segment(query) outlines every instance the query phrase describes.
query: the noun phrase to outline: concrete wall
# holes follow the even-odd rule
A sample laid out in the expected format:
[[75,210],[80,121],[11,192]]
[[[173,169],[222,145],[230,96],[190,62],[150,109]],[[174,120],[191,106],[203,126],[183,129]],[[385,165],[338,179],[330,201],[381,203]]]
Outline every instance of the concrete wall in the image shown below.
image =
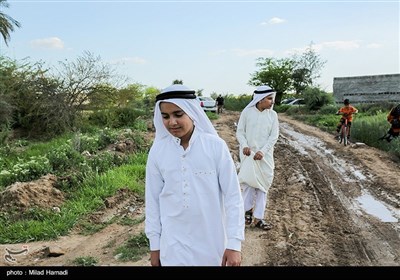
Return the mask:
[[400,103],[400,74],[389,74],[385,75],[358,76],[350,77],[335,77],[333,84],[333,93],[336,103],[342,103],[344,99],[348,98],[351,103],[373,103],[385,101],[396,103]]

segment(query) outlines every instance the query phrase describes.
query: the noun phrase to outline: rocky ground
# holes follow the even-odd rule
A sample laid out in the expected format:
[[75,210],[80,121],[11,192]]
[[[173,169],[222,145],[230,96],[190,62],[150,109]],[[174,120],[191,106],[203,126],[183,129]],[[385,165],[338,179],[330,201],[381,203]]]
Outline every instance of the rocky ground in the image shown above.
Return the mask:
[[[346,147],[340,144],[329,134],[280,114],[280,136],[275,148],[275,177],[269,193],[267,209],[265,213],[267,221],[275,225],[270,231],[264,231],[250,227],[246,228],[246,239],[243,245],[242,266],[400,266],[400,162],[383,152],[360,143],[355,143]],[[78,257],[91,256],[97,259],[99,266],[149,266],[149,255],[136,262],[121,262],[113,251],[132,236],[144,230],[143,222],[131,227],[112,223],[97,233],[87,236],[73,232],[54,241],[45,241],[20,244],[0,244],[0,250],[4,255],[0,262],[0,266],[59,266],[72,265],[72,261]],[[133,217],[143,217],[143,201],[127,191],[123,190],[105,203],[105,208],[92,216],[99,221],[109,221],[113,216],[129,215]],[[235,137],[235,124],[238,120],[239,113],[225,111],[219,119],[213,122],[221,137],[225,139],[230,148],[235,162],[238,157],[238,147]],[[25,252],[14,256],[15,262],[6,259],[6,249]],[[50,202],[52,192],[46,189]],[[60,193],[54,192],[55,198],[60,199]]]

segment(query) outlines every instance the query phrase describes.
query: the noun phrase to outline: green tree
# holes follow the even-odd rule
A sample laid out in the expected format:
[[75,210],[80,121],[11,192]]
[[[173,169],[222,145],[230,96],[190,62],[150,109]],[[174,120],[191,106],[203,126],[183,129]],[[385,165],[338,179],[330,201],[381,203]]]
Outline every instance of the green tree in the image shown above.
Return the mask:
[[181,80],[175,79],[177,80],[174,80],[172,84],[183,84],[183,81]]
[[310,76],[310,72],[308,69],[304,68],[297,68],[299,69],[294,69],[292,75],[292,85],[296,93],[297,94],[301,94],[308,86],[312,84],[312,81]]
[[19,28],[21,26],[19,22],[14,19],[6,14],[2,12],[2,7],[6,8],[10,7],[6,0],[0,0],[0,32],[6,45],[8,46],[8,42],[10,39],[10,32],[14,32],[14,26],[18,27]]
[[160,90],[154,87],[147,87],[144,92],[144,96],[143,97],[144,103],[146,110],[146,112],[150,113],[153,110],[155,102],[156,96],[156,95],[160,94]]
[[91,94],[89,94],[89,103],[88,107],[92,109],[104,109],[109,108],[115,105],[117,97],[117,93],[118,91],[115,87],[108,84],[98,84],[100,85],[95,85],[95,86]]
[[54,134],[62,131],[68,121],[62,114],[64,101],[59,94],[58,88],[59,84],[58,80],[48,77],[48,70],[44,68],[42,62],[32,63],[28,61],[17,62],[0,56],[0,98],[8,109],[5,113],[10,114],[10,107],[12,110],[12,119],[4,119],[14,128],[18,127],[29,136],[37,135],[47,131],[53,131]]
[[133,83],[135,84],[131,84],[124,88],[118,91],[117,95],[116,106],[121,108],[126,107],[134,106],[140,109],[143,105],[144,90],[144,86],[143,85],[138,83]]
[[280,104],[283,95],[286,91],[291,89],[292,85],[292,75],[294,67],[294,62],[290,59],[285,58],[281,59],[269,58],[258,58],[257,61],[256,66],[260,68],[259,70],[252,74],[249,85],[258,86],[266,84],[273,88],[276,92],[275,103]]

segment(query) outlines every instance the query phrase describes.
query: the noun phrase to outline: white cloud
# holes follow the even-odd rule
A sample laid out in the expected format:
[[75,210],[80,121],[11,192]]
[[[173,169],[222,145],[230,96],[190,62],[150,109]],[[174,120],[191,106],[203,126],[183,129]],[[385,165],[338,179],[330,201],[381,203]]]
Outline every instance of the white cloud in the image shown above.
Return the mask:
[[227,53],[227,50],[223,49],[219,50],[218,50],[211,52],[210,51],[210,55],[215,56],[221,55]]
[[273,55],[274,52],[272,50],[266,49],[256,49],[252,50],[236,49],[232,49],[232,51],[235,55],[240,56],[269,56]]
[[[283,54],[291,56],[292,55],[297,54],[301,54],[305,52],[305,50],[309,47],[307,46],[300,48],[293,48],[283,52],[285,53]],[[314,49],[315,51],[315,48]]]
[[[350,41],[336,41],[324,42],[317,44],[312,44],[312,47],[315,52],[319,52],[325,49],[343,50],[345,51],[357,49],[361,47],[358,41],[354,40]],[[310,45],[299,48],[293,48],[284,52],[286,55],[299,54],[304,53],[310,46],[308,46]],[[372,48],[374,47],[376,48],[381,46],[377,44],[371,44],[366,47]]]
[[267,21],[269,22],[262,22],[261,25],[271,25],[280,24],[286,22],[286,20],[276,17],[274,17],[269,20]]
[[40,39],[32,40],[30,43],[30,44],[33,48],[46,49],[64,49],[64,43],[60,38],[56,37],[51,37],[49,38]]
[[376,43],[371,43],[369,44],[365,47],[374,49],[381,48],[384,46],[382,44]]
[[360,45],[358,41],[352,40],[354,41],[338,41],[324,42],[320,44],[317,44],[313,45],[313,49],[314,47],[316,51],[318,51],[326,48],[330,49],[341,50],[352,50],[360,48]]
[[111,61],[112,64],[145,64],[148,62],[144,59],[139,57],[125,57]]
[[[336,50],[340,50],[347,51],[357,49],[359,49],[361,46],[358,40],[353,40],[351,41],[334,41],[324,42],[317,44],[312,44],[312,47],[315,52],[320,52],[323,50],[331,49]],[[297,54],[299,55],[305,52],[310,46],[311,45],[308,45],[303,47],[297,48],[293,48],[285,51],[284,54],[287,55],[292,55]],[[370,43],[372,44],[367,45],[367,48],[379,48],[383,46],[379,44]]]

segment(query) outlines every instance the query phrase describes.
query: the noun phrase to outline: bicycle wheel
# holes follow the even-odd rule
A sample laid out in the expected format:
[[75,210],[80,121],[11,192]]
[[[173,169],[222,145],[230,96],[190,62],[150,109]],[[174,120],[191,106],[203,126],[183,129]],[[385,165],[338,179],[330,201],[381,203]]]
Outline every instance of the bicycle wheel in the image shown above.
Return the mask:
[[348,142],[347,131],[347,127],[344,125],[343,124],[342,130],[341,141],[343,141],[344,146],[347,146]]

